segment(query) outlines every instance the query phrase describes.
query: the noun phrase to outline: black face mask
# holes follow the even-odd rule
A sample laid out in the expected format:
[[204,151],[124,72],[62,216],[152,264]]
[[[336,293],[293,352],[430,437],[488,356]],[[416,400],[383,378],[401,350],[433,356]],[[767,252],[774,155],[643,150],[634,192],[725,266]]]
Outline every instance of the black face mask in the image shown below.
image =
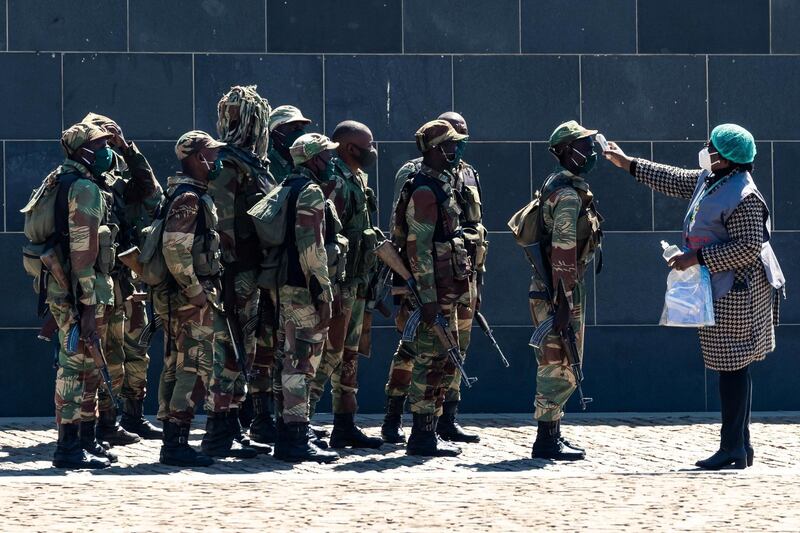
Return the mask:
[[374,148],[364,149],[360,147],[356,146],[359,151],[359,155],[357,159],[361,168],[366,168],[370,167],[376,163],[377,159],[377,152]]

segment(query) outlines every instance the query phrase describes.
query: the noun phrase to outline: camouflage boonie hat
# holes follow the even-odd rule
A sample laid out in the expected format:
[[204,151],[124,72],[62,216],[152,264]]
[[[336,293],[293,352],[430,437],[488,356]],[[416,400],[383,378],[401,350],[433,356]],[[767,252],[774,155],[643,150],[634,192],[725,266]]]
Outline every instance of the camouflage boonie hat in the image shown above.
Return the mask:
[[297,165],[307,162],[317,155],[327,150],[338,148],[339,143],[331,141],[327,136],[317,133],[308,133],[301,136],[295,141],[290,148],[290,153],[294,164]]
[[419,129],[415,134],[416,143],[419,151],[424,153],[446,141],[458,141],[468,139],[468,135],[458,133],[449,122],[445,120],[437,119],[426,123],[422,126]]
[[593,130],[587,129],[582,126],[575,120],[570,120],[559,125],[552,133],[549,140],[549,146],[554,147],[560,144],[570,142],[596,134],[599,130]]
[[225,146],[226,143],[215,140],[206,132],[198,130],[193,130],[182,135],[178,140],[175,146],[175,152],[178,159],[181,160],[199,151],[204,148],[213,148]]
[[87,142],[98,139],[106,139],[113,136],[96,125],[83,122],[81,122],[74,125],[62,132],[61,139],[61,145],[67,156],[71,155],[79,148]]
[[114,120],[107,116],[90,112],[80,122],[92,124],[101,128],[105,130],[109,126],[113,126],[120,130],[119,126]]
[[268,127],[270,132],[276,127],[282,124],[293,122],[302,122],[309,125],[312,121],[303,116],[301,111],[297,107],[289,105],[283,105],[273,109],[269,116],[269,125]]

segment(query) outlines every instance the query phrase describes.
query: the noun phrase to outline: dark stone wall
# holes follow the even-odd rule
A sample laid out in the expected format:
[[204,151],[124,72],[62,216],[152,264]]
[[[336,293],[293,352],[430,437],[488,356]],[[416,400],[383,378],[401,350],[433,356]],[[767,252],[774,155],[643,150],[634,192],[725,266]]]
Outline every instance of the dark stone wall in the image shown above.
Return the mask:
[[[231,85],[255,83],[274,106],[290,103],[299,106],[319,130],[329,133],[339,121],[353,117],[370,125],[378,142],[380,158],[371,179],[379,195],[381,224],[388,223],[393,175],[401,163],[415,154],[413,133],[420,124],[451,108],[465,114],[473,138],[465,155],[481,172],[491,245],[483,308],[513,366],[504,370],[477,328],[467,366],[481,381],[464,396],[464,411],[532,411],[535,363],[527,343],[531,331],[526,302],[529,268],[504,224],[554,166],[544,144],[556,124],[573,118],[600,130],[631,154],[683,166],[696,166],[696,154],[716,123],[737,122],[751,130],[759,141],[754,177],[773,208],[774,246],[790,281],[800,274],[798,246],[800,192],[792,168],[800,156],[800,135],[794,126],[800,89],[800,3],[793,0],[572,0],[436,0],[87,0],[79,3],[56,0],[8,0],[0,4],[0,148],[3,209],[1,225],[0,344],[0,416],[49,415],[52,411],[51,347],[36,340],[35,300],[20,263],[22,218],[18,211],[41,178],[62,159],[58,141],[61,130],[92,110],[117,118],[129,138],[138,142],[162,179],[176,168],[172,145],[181,132],[194,128],[214,131],[217,98]],[[717,409],[715,376],[703,369],[695,331],[657,327],[667,270],[660,256],[659,239],[677,241],[686,203],[654,194],[603,161],[590,178],[606,220],[605,269],[596,279],[590,273],[585,390],[596,398],[595,411],[671,411]],[[800,307],[794,297],[784,303],[777,352],[755,367],[755,409],[800,409],[799,397],[789,394],[791,377],[800,373]],[[387,320],[379,320],[373,358],[361,360],[361,402],[364,412],[380,411],[388,362],[398,337]],[[161,346],[154,346],[148,412],[154,411]]]

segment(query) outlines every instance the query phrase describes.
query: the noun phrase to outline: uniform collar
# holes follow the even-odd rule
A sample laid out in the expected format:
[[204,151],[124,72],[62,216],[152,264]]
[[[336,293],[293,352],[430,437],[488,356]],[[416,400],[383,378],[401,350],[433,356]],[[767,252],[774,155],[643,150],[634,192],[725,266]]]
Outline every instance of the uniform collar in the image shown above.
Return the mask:
[[77,172],[83,176],[92,179],[93,175],[89,170],[89,169],[82,164],[68,158],[67,157],[61,165],[61,168],[66,172]]
[[172,187],[184,184],[192,185],[193,186],[205,190],[208,188],[208,183],[197,179],[187,175],[182,172],[178,172],[175,176],[168,177],[168,187]]
[[366,183],[367,173],[360,169],[354,172],[342,159],[338,157],[334,157],[334,162],[336,167],[345,179],[356,180],[360,180],[364,184]]
[[298,165],[293,169],[292,174],[302,176],[312,180],[315,183],[320,184],[320,179],[316,175],[316,174],[306,167],[302,165]]
[[268,152],[268,159],[270,164],[274,164],[285,170],[288,174],[293,168],[292,163],[285,159],[275,148],[271,146]]
[[560,166],[558,173],[562,176],[571,180],[571,184],[574,188],[579,189],[586,191],[589,191],[589,186],[585,179],[578,175],[574,174],[568,170]]

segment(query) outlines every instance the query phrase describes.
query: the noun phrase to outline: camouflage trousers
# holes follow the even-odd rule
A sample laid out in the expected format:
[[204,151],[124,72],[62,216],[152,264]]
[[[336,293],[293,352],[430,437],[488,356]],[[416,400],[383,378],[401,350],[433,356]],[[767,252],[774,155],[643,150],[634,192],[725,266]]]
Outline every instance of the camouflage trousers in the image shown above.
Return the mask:
[[[410,387],[415,354],[411,343],[404,343],[400,341],[390,364],[389,377],[385,388],[386,396],[407,396]],[[474,314],[474,309],[478,299],[473,296],[471,306],[457,305],[456,309],[458,340],[462,360],[466,362],[467,349],[470,343]],[[461,372],[456,368],[453,374],[445,376],[442,385],[445,391],[445,401],[460,401]],[[397,313],[396,324],[398,331],[402,332],[411,310],[404,304]],[[471,290],[471,295],[477,294],[476,290]]]
[[[564,406],[576,388],[576,378],[568,361],[567,353],[559,335],[552,331],[545,338],[541,348],[535,350],[537,365],[535,407],[534,418],[539,421],[556,421],[562,419]],[[573,290],[573,305],[571,324],[575,332],[579,356],[583,361],[583,355],[585,316],[585,286],[583,282],[578,282]],[[530,308],[534,326],[547,319],[550,313],[550,303],[540,299],[530,298]],[[531,294],[541,292],[544,288],[535,276],[531,283]]]
[[304,288],[286,286],[279,289],[280,325],[278,336],[279,352],[276,356],[275,368],[273,380],[276,414],[282,417],[285,423],[309,423],[310,382],[314,377],[322,356],[327,329],[319,327],[319,316],[313,304],[310,292]]
[[[244,401],[247,390],[246,381],[234,351],[224,317],[217,321],[214,333],[214,348],[213,365],[208,395],[205,405],[206,412],[226,412],[232,407],[237,408]],[[253,269],[236,273],[234,281],[235,303],[235,312],[243,334],[243,341],[248,368],[252,365],[256,351],[256,333],[254,327],[246,328],[247,323],[254,324],[258,317],[260,293],[256,282],[257,274]]]
[[213,352],[213,339],[215,327],[219,325],[220,315],[208,301],[203,307],[197,307],[187,303],[182,296],[174,294],[167,299],[159,299],[156,305],[164,325],[165,341],[165,357],[159,385],[159,404],[158,419],[185,424],[193,419],[197,407],[205,398],[212,370]]
[[[447,358],[446,349],[436,335],[431,327],[421,322],[417,330],[414,340],[408,344],[410,349],[414,353],[411,374],[411,381],[408,391],[408,403],[412,413],[441,415],[445,392],[444,383],[449,382],[455,374],[455,365]],[[452,333],[456,336],[455,320],[450,320],[452,316],[452,306],[442,307],[442,313],[449,322]]]
[[311,416],[313,416],[316,404],[322,396],[326,382],[330,379],[331,385],[333,414],[353,414],[357,412],[358,370],[358,348],[362,330],[366,300],[362,297],[358,297],[357,287],[341,288],[340,296],[341,312],[331,319],[324,352],[315,376],[310,384],[311,406]]
[[[146,396],[147,371],[150,360],[147,350],[150,346],[138,344],[142,331],[149,321],[146,311],[146,304],[142,301],[125,301],[119,296],[109,318],[105,356],[112,379],[112,387],[115,397],[140,400]],[[102,387],[98,392],[99,400],[99,410],[104,411],[113,408],[112,400]]]
[[[58,363],[55,386],[56,424],[69,424],[96,419],[97,392],[102,380],[99,369],[95,365],[92,357],[88,355],[81,341],[77,353],[71,355],[66,352],[67,334],[76,320],[70,305],[50,302],[49,309],[59,328],[58,335],[59,348]],[[96,305],[96,330],[105,346],[111,306]]]

